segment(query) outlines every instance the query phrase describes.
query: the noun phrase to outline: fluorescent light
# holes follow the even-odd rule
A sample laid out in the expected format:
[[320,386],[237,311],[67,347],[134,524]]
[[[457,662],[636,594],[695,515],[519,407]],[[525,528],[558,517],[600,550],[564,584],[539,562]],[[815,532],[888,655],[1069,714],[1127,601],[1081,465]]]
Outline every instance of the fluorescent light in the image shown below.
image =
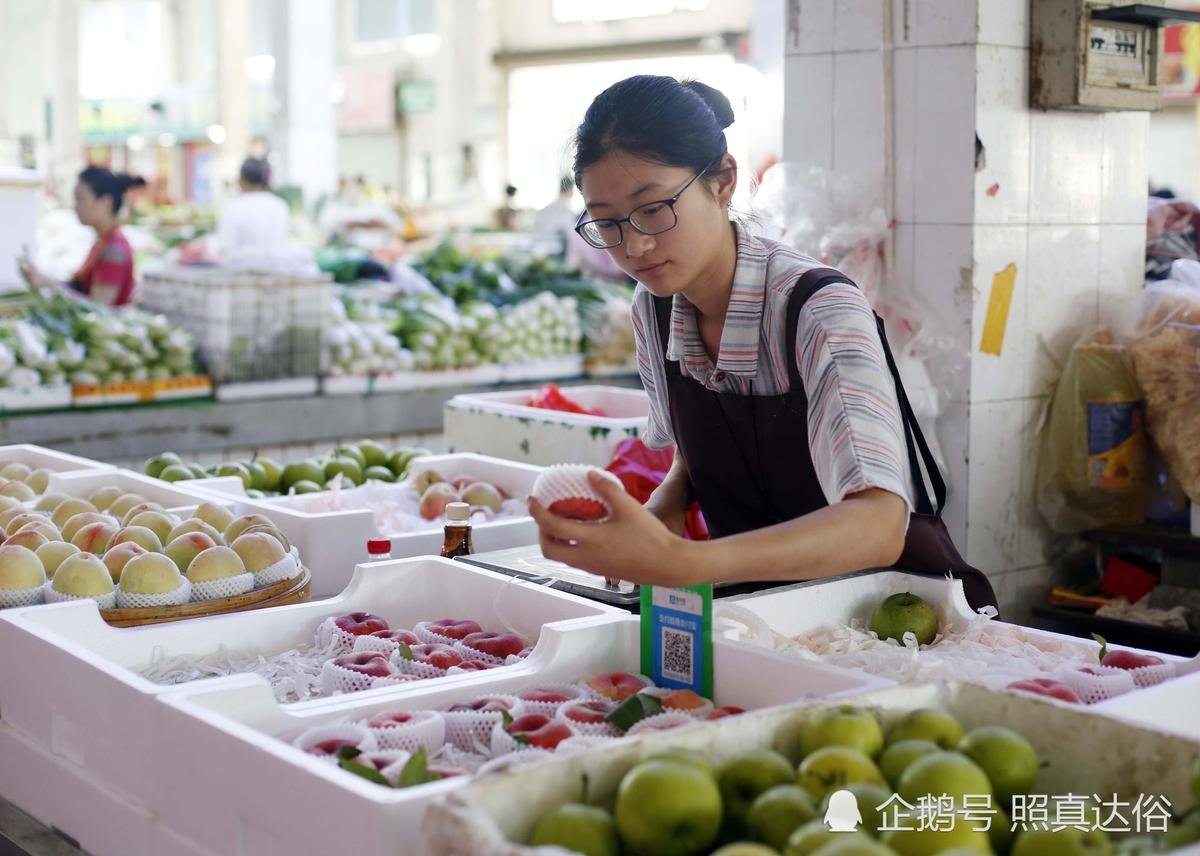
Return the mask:
[[225,142],[227,135],[225,127],[219,124],[212,124],[207,127],[206,131],[206,135],[211,142],[216,145],[220,145]]

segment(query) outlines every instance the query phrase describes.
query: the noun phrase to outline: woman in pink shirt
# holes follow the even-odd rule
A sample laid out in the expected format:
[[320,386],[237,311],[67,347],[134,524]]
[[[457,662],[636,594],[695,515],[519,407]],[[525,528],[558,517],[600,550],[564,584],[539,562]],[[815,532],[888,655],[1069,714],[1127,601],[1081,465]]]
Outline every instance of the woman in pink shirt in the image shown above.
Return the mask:
[[74,193],[76,212],[80,222],[95,229],[98,237],[83,265],[67,284],[58,282],[38,270],[27,260],[21,260],[20,269],[27,282],[35,288],[60,290],[73,297],[81,296],[96,302],[116,307],[126,305],[131,301],[135,287],[133,252],[119,228],[119,216],[127,189],[146,184],[142,179],[112,172],[103,167],[91,166],[81,172]]

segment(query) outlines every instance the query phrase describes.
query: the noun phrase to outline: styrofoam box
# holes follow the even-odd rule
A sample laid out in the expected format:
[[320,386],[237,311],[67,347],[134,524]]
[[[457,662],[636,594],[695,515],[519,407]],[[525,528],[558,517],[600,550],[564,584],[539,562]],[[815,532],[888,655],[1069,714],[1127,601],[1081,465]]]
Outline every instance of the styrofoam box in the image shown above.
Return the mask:
[[113,486],[144,497],[149,501],[156,502],[170,511],[191,510],[203,502],[210,501],[229,506],[230,502],[227,496],[214,496],[205,491],[186,486],[180,483],[170,483],[128,470],[115,468],[106,470],[83,471],[57,474],[51,477],[47,491],[83,498],[104,487]]
[[112,465],[33,444],[0,445],[0,462],[9,463],[21,463],[32,469],[44,468],[59,473],[73,473],[83,471],[109,471],[117,469]]
[[[839,701],[874,708],[887,725],[916,708],[936,707],[955,715],[966,729],[998,723],[1020,732],[1033,744],[1043,762],[1037,786],[1038,793],[1118,795],[1131,804],[1141,795],[1163,795],[1180,809],[1192,804],[1188,779],[1200,742],[1122,723],[1055,701],[999,692],[961,683],[897,687]],[[429,850],[437,856],[469,852],[508,856],[541,852],[524,846],[507,846],[506,841],[526,841],[538,818],[560,804],[580,799],[582,777],[586,774],[591,801],[601,803],[613,794],[622,776],[640,759],[672,745],[694,749],[717,762],[752,748],[770,746],[797,760],[798,729],[813,708],[764,711],[707,723],[687,731],[663,732],[585,754],[497,774],[473,782],[431,808],[424,820]]]
[[[312,592],[315,597],[331,596],[341,591],[348,582],[355,563],[366,556],[366,547],[368,539],[386,537],[392,540],[392,558],[439,554],[445,536],[442,521],[431,521],[428,530],[408,533],[380,533],[371,510],[360,509],[313,513],[301,510],[304,505],[330,492],[266,499],[244,499],[244,491],[231,481],[196,480],[194,490],[202,490],[228,501],[235,490],[243,495],[234,502],[235,514],[258,513],[272,520],[298,550],[313,576]],[[497,485],[516,498],[527,496],[541,471],[539,467],[473,454],[453,454],[423,457],[412,461],[409,478],[431,468],[450,479],[465,473]],[[473,525],[472,537],[475,549],[480,552],[534,544],[538,539],[537,526],[528,515]],[[342,492],[349,498],[354,495],[351,489]]]
[[1092,708],[1105,714],[1146,727],[1151,727],[1175,733],[1194,740],[1200,740],[1200,672],[1194,672],[1165,683],[1120,696],[1097,704]]
[[[362,856],[420,853],[417,843],[421,813],[428,802],[466,783],[466,779],[451,779],[416,788],[389,790],[349,774],[290,745],[290,740],[310,726],[366,717],[381,710],[441,708],[484,692],[512,692],[542,684],[580,680],[605,670],[640,671],[639,619],[628,618],[617,622],[594,621],[561,628],[547,627],[537,648],[523,664],[504,671],[481,672],[455,685],[413,684],[387,698],[347,695],[282,709],[261,683],[217,686],[164,696],[163,732],[172,735],[174,750],[157,758],[168,766],[156,775],[160,782],[173,771],[186,770],[188,775],[162,791],[156,806],[160,822],[201,849],[219,853],[353,852]],[[714,645],[715,703],[757,708],[795,702],[798,698],[832,698],[890,685],[891,681],[800,661],[736,643],[719,642]],[[202,799],[209,811],[198,814],[194,808]]]
[[[135,670],[148,666],[156,649],[170,655],[204,655],[222,646],[239,651],[274,653],[311,642],[317,626],[327,617],[361,610],[378,614],[397,627],[410,627],[417,621],[451,615],[470,617],[489,627],[510,627],[531,639],[579,621],[611,621],[628,616],[624,611],[449,560],[434,557],[359,565],[347,590],[334,599],[137,628],[114,628],[104,623],[92,600],[10,609],[0,616],[0,706],[4,723],[33,745],[137,807],[150,808],[163,785],[178,785],[179,770],[159,783],[151,776],[156,753],[165,753],[164,767],[173,766],[180,750],[177,734],[160,733],[156,698],[165,694],[251,678],[277,712],[281,709],[262,678],[240,675],[171,686],[152,683]],[[450,685],[476,677],[477,673],[429,681],[430,686]],[[364,691],[366,698],[388,698],[398,687]],[[554,642],[540,637],[533,655]],[[319,702],[293,705],[301,709]]]
[[[965,597],[961,581],[889,570],[875,570],[797,584],[720,600],[714,606],[714,621],[726,637],[773,649],[774,634],[792,638],[811,633],[825,627],[857,621],[867,625],[876,606],[888,596],[903,592],[916,594],[937,608],[942,627],[960,631],[975,617]],[[1099,651],[1096,642],[1026,626],[1007,625],[1026,639],[1047,641],[1067,655],[1081,654],[1087,656]],[[1121,649],[1150,653],[1172,662],[1182,659],[1175,656],[1109,644],[1109,650]],[[980,682],[988,683],[989,675],[980,675]],[[1140,690],[1130,696],[1142,699]]]
[[549,465],[568,462],[607,466],[618,444],[624,440],[645,435],[650,407],[645,391],[608,386],[573,386],[564,393],[583,406],[601,410],[608,415],[602,417],[567,413],[526,406],[526,402],[537,393],[536,389],[491,393],[474,393],[455,396],[444,404],[444,434],[448,448],[468,450],[541,465]]

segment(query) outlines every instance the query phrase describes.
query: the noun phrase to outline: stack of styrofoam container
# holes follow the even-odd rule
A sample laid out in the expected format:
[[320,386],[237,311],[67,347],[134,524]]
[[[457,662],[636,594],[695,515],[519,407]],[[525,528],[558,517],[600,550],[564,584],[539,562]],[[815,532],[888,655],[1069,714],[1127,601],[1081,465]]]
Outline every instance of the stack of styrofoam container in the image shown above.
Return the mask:
[[[375,612],[395,627],[410,627],[418,621],[452,615],[471,618],[488,627],[508,627],[537,642],[531,655],[535,664],[548,659],[570,627],[615,621],[628,614],[590,601],[447,560],[428,558],[359,565],[350,586],[335,599],[138,628],[112,628],[101,620],[93,601],[79,601],[10,610],[0,615],[0,794],[40,821],[63,831],[90,853],[126,856],[155,852],[156,821],[169,797],[196,821],[228,832],[238,827],[237,812],[214,814],[223,790],[258,767],[267,756],[251,745],[235,769],[210,769],[193,760],[193,730],[177,717],[166,717],[158,699],[179,692],[200,693],[203,687],[248,686],[261,703],[254,716],[289,719],[262,678],[246,674],[170,686],[153,683],[140,675],[156,655],[207,655],[224,648],[240,652],[277,653],[311,642],[318,625],[327,617],[358,611]],[[440,679],[358,693],[364,703],[383,701],[415,685],[423,692],[529,670],[524,665]],[[294,801],[291,781],[279,780],[265,787],[288,805],[294,819],[320,816],[321,806]],[[264,853],[263,849],[230,847],[219,853]],[[202,780],[215,791],[203,793],[193,784]],[[338,707],[351,696],[324,700]],[[289,852],[317,852],[303,846]],[[199,744],[222,746],[220,739]],[[300,710],[319,703],[294,704]]]
[[[906,713],[919,708],[939,708],[955,716],[967,730],[984,725],[1001,725],[1018,731],[1031,742],[1044,762],[1039,774],[1037,793],[1102,795],[1104,799],[1120,798],[1131,808],[1141,798],[1164,797],[1181,810],[1195,801],[1189,791],[1189,776],[1200,742],[1111,720],[1057,701],[994,691],[972,685],[944,684],[898,687],[838,701],[874,708],[887,726]],[[600,805],[614,794],[623,775],[641,759],[671,746],[694,750],[717,762],[754,748],[771,747],[797,758],[796,737],[811,708],[767,711],[711,722],[689,730],[648,735],[604,750],[503,772],[476,781],[432,805],[425,818],[426,845],[434,856],[473,852],[501,853],[510,856],[543,852],[523,846],[541,815],[566,802],[581,800],[581,783],[586,780],[590,801]]]
[[48,469],[59,474],[99,471],[109,471],[117,469],[112,465],[33,444],[0,445],[0,464],[20,463],[32,469]]
[[[263,685],[249,682],[163,696],[162,730],[174,735],[176,750],[157,759],[168,767],[156,774],[160,782],[173,771],[187,770],[185,777],[163,792],[157,806],[159,822],[206,853],[284,853],[345,851],[372,856],[421,853],[419,831],[422,812],[429,801],[466,784],[465,777],[396,791],[362,780],[292,746],[290,741],[308,727],[368,717],[383,710],[439,709],[486,692],[512,693],[538,685],[578,681],[604,671],[640,672],[638,619],[630,618],[614,623],[597,620],[562,629],[546,627],[538,647],[523,664],[501,671],[479,673],[454,685],[413,685],[386,698],[377,693],[345,696],[281,708]],[[887,680],[808,663],[734,643],[718,642],[714,647],[714,703],[760,708],[810,699],[829,699],[892,684]],[[202,802],[207,811],[199,814],[194,808]]]
[[[232,496],[235,513],[258,513],[270,519],[300,552],[313,577],[312,592],[315,597],[329,597],[345,588],[355,563],[365,558],[368,539],[390,537],[393,558],[439,554],[444,538],[442,521],[431,521],[427,530],[404,533],[380,532],[372,511],[364,508],[311,513],[303,509],[316,500],[329,501],[330,491],[271,499],[247,499],[237,478],[184,482],[230,502]],[[494,484],[518,499],[528,495],[542,468],[475,454],[451,454],[419,458],[412,462],[408,478],[432,469],[448,479],[465,474]],[[533,544],[539,540],[536,525],[527,514],[472,526],[475,551],[483,552]],[[347,506],[354,504],[354,489],[340,491]]]
[[545,466],[568,462],[607,466],[620,442],[645,435],[649,411],[648,397],[644,391],[610,386],[573,386],[564,393],[582,406],[604,412],[604,417],[527,407],[527,403],[538,391],[534,389],[493,393],[474,393],[455,396],[444,404],[444,434],[448,448],[472,451]]

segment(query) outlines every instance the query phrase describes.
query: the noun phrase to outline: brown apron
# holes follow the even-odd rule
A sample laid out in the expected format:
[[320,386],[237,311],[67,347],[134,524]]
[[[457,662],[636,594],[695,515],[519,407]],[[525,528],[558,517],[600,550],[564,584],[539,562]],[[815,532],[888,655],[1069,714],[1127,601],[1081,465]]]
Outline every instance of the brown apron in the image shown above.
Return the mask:
[[[828,505],[814,469],[807,439],[807,398],[795,358],[788,358],[790,392],[775,396],[735,395],[716,392],[681,372],[680,363],[666,359],[672,302],[670,298],[654,298],[655,311],[663,347],[671,418],[677,447],[685,459],[689,477],[713,538],[754,530],[802,516]],[[967,600],[973,609],[997,603],[990,583],[983,573],[967,564],[956,548],[940,516],[946,500],[946,486],[912,410],[888,344],[882,319],[876,316],[883,348],[895,385],[905,427],[907,451],[916,489],[916,509],[910,520],[903,553],[894,568],[923,575],[961,579]],[[786,320],[787,354],[794,356],[800,312],[808,298],[819,289],[834,282],[854,284],[841,273],[830,268],[817,268],[803,274],[790,294]],[[930,497],[921,468],[923,461],[935,498]]]

